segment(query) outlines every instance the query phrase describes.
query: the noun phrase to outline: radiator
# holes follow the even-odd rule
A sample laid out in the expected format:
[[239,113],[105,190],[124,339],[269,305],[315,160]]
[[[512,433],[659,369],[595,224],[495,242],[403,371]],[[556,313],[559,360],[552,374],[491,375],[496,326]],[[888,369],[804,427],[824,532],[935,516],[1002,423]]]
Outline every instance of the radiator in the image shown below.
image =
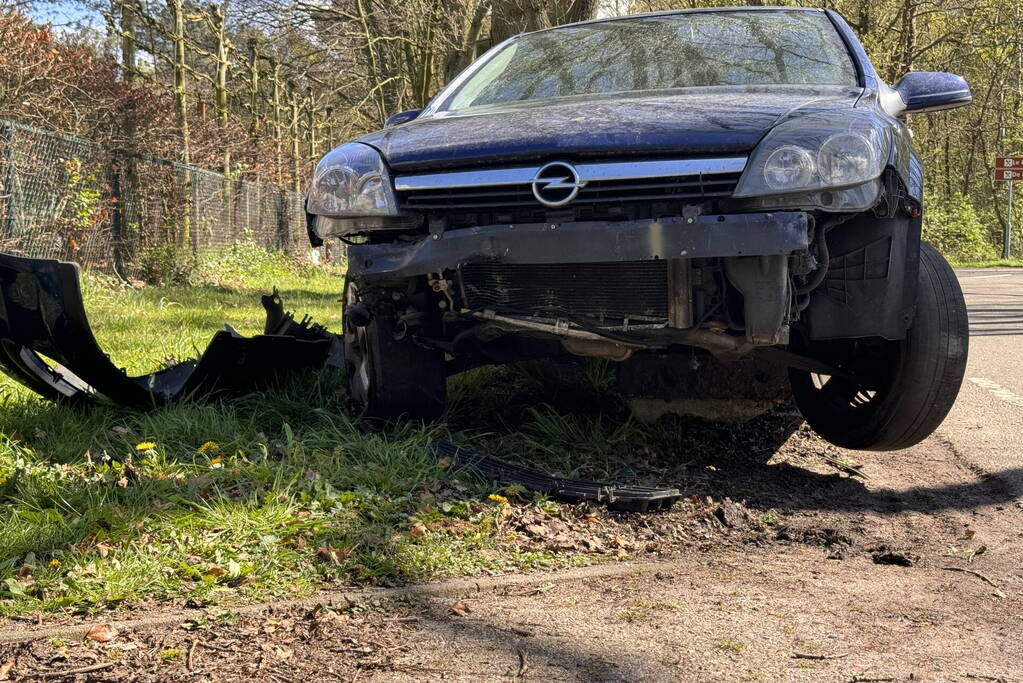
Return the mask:
[[541,309],[555,308],[604,321],[637,320],[647,318],[666,320],[669,315],[667,262],[662,260],[606,263],[526,264],[476,263],[460,268],[461,286],[467,307],[471,310],[491,309],[497,312],[544,315]]

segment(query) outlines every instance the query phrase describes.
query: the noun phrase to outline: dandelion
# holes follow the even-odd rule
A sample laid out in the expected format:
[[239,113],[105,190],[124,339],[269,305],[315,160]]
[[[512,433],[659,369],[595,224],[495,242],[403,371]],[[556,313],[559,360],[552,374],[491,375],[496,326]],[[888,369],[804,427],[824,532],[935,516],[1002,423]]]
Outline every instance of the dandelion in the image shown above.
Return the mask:
[[59,567],[61,564],[60,560],[56,558],[52,558],[48,564],[49,567],[54,568]]
[[222,462],[222,458],[220,457],[215,457],[210,460],[211,465],[216,466],[221,464]]
[[501,504],[508,504],[508,499],[504,496],[497,494],[491,494],[487,497],[493,502]]
[[206,455],[219,452],[220,446],[217,442],[211,441],[207,441],[198,448],[198,452],[201,454]]
[[143,442],[136,445],[136,451],[141,452],[145,452],[154,450],[157,446],[157,444],[152,442]]

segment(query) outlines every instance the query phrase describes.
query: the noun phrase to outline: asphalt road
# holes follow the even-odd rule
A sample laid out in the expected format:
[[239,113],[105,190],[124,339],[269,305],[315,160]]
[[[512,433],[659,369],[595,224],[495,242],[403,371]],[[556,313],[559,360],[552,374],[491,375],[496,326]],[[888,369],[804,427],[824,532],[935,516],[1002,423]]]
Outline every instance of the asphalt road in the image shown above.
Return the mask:
[[1023,496],[1023,269],[965,269],[957,271],[966,299],[971,326],[970,358],[962,390],[953,410],[939,430],[938,435],[948,441],[955,451],[981,473],[994,475],[1009,484],[1017,497]]

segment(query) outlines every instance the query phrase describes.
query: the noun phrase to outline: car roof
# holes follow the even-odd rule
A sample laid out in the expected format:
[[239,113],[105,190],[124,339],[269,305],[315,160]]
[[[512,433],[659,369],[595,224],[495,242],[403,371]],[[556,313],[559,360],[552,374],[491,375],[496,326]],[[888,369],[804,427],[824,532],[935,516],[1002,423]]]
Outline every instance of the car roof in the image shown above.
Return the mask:
[[722,7],[707,7],[659,11],[593,19],[546,28],[530,32],[524,32],[517,35],[528,35],[556,30],[563,28],[644,18],[659,17],[699,13],[741,12],[774,11],[791,11],[824,12],[824,8],[799,6],[726,6]]

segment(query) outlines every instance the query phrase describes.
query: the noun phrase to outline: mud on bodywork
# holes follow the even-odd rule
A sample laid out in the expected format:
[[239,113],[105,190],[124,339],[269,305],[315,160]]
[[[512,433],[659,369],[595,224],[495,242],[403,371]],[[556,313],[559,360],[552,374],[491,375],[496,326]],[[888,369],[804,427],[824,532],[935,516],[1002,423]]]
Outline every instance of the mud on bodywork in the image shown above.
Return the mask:
[[46,398],[59,402],[86,403],[103,397],[119,405],[145,410],[182,398],[219,392],[242,392],[258,388],[283,375],[322,367],[339,345],[335,337],[307,319],[297,322],[283,307],[283,302],[276,291],[261,298],[268,317],[263,335],[246,338],[229,327],[215,334],[203,356],[149,374],[133,377],[115,365],[99,346],[88,323],[81,292],[78,264],[26,258],[0,253],[0,370]]

